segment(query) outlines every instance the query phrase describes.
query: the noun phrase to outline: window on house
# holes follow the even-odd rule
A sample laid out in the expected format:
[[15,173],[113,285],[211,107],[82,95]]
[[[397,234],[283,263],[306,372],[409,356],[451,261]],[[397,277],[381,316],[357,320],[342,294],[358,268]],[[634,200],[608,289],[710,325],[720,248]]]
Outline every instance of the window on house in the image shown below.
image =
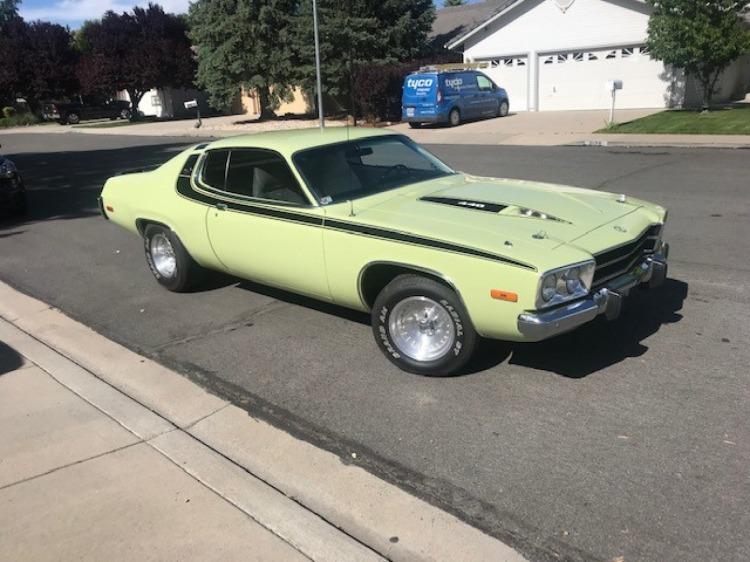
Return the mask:
[[616,50],[612,50],[607,54],[605,58],[608,59],[615,59],[617,56],[617,52]]

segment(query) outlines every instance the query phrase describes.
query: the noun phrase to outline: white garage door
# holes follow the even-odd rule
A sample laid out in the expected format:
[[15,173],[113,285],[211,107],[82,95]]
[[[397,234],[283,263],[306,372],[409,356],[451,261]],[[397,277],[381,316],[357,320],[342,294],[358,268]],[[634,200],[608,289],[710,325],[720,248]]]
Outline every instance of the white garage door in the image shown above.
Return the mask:
[[508,93],[511,111],[522,111],[527,109],[528,69],[528,59],[524,56],[517,57],[508,57],[489,60],[489,68],[483,68],[479,69],[494,81],[499,86],[505,89]]
[[663,63],[650,59],[644,47],[631,46],[592,51],[563,52],[539,55],[539,110],[605,109],[611,105],[611,95],[606,89],[607,80],[618,79],[623,80],[623,89],[617,92],[616,104],[618,108],[654,108],[667,106],[668,88]]

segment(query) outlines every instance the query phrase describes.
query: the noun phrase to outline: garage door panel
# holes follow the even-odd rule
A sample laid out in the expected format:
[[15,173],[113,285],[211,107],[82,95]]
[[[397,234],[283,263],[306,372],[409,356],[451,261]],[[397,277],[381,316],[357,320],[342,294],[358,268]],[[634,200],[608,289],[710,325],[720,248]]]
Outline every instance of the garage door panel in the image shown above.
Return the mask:
[[596,51],[556,53],[541,55],[539,59],[539,109],[544,110],[605,109],[611,106],[611,95],[606,89],[607,80],[618,79],[623,80],[623,89],[617,92],[616,107],[621,108],[640,108],[663,107],[668,104],[667,84],[669,80],[665,73],[663,63],[651,59],[642,47],[621,47]]
[[522,57],[509,57],[487,60],[489,67],[479,69],[488,76],[499,86],[505,89],[508,93],[511,109],[511,111],[523,111],[527,109],[528,73],[528,58],[524,56]]

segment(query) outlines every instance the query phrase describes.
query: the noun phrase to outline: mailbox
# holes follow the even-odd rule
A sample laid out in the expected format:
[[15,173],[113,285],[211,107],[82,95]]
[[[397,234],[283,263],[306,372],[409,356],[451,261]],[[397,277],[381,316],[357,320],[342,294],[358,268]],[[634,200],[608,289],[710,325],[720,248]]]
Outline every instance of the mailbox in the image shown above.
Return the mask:
[[196,101],[195,99],[184,102],[184,106],[186,109],[190,109],[197,108],[198,106],[197,100]]
[[623,89],[623,84],[622,80],[618,80],[614,79],[616,80],[608,80],[606,84],[606,91],[610,92],[614,92],[614,91]]

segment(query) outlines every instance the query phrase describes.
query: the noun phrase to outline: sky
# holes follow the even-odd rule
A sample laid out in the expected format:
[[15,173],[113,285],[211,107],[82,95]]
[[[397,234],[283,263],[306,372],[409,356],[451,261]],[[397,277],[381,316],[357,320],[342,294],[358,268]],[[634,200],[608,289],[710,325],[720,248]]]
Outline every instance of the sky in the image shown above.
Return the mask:
[[[80,27],[84,20],[100,18],[108,9],[117,12],[129,11],[136,5],[146,6],[149,0],[22,0],[19,9],[21,15],[26,21],[39,20],[49,21],[74,28]],[[156,0],[167,12],[180,13],[187,12],[189,0]]]

